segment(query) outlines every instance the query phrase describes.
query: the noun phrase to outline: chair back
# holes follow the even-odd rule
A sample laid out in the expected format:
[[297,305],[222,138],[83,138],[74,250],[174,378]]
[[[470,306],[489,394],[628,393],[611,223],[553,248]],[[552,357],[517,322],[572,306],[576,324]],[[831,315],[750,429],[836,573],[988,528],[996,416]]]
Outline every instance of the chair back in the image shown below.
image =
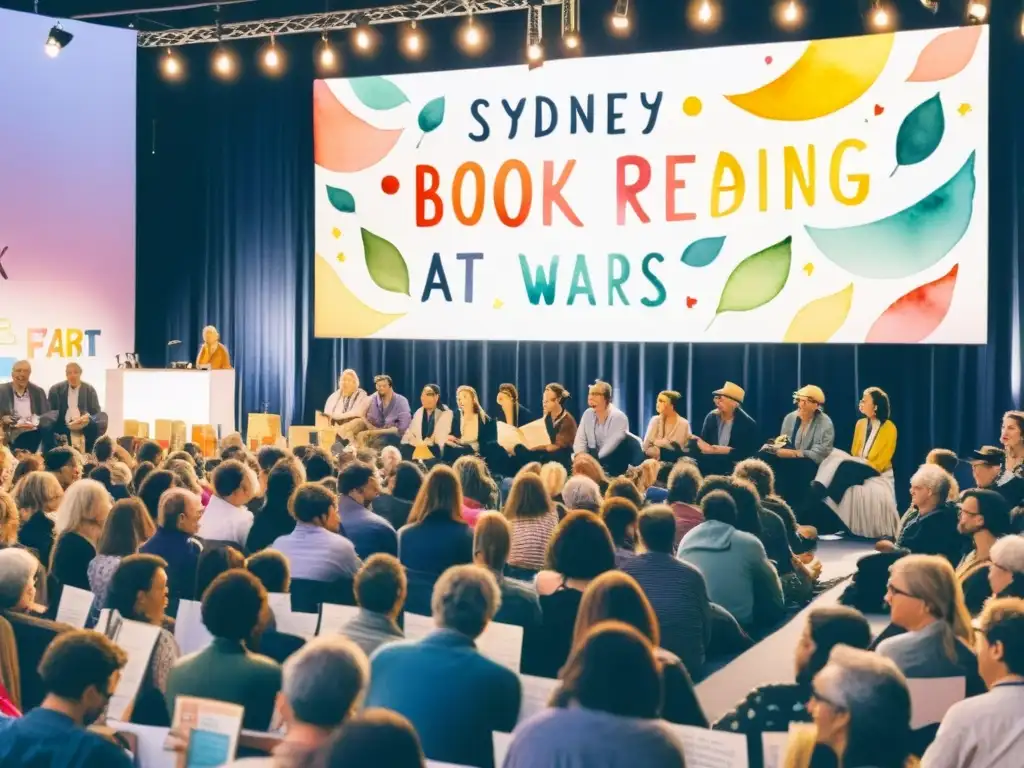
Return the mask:
[[342,578],[331,582],[327,582],[304,579],[292,579],[290,587],[292,610],[299,613],[319,613],[322,603],[352,606],[356,605],[354,595],[352,578]]
[[39,663],[51,641],[61,633],[74,630],[70,626],[9,611],[3,614],[13,630],[18,664],[20,670],[21,698],[21,710],[26,712],[40,705],[45,697],[46,692],[38,672]]

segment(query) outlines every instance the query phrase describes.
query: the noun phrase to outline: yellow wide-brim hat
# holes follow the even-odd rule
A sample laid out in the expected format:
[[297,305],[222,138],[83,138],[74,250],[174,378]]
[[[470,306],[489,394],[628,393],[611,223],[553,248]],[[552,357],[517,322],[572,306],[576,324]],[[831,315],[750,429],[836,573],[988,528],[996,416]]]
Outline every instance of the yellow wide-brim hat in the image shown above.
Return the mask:
[[820,405],[825,404],[825,395],[823,391],[820,387],[813,385],[805,385],[794,393],[794,398],[805,398],[811,400]]
[[714,391],[712,395],[718,395],[726,397],[742,404],[745,396],[745,392],[743,388],[732,382],[726,381],[722,388]]

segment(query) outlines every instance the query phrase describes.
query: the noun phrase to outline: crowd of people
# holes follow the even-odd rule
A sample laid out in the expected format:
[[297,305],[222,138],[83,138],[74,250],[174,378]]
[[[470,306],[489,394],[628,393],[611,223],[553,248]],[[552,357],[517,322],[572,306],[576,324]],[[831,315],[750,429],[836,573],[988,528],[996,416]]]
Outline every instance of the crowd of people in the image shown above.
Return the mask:
[[[795,654],[795,680],[757,689],[717,722],[709,722],[693,690],[714,661],[746,649],[821,591],[815,529],[793,511],[794,498],[824,493],[809,478],[797,493],[779,488],[778,461],[718,449],[752,442],[738,386],[726,385],[701,431],[701,457],[688,456],[689,427],[664,392],[637,462],[611,475],[599,444],[616,425],[608,385],[597,384],[572,439],[567,439],[564,388],[548,386],[544,408],[552,443],[540,451],[489,456],[481,408],[474,442],[458,431],[456,455],[413,458],[412,450],[450,423],[438,413],[437,391],[425,387],[416,439],[375,442],[370,428],[350,429],[334,451],[318,446],[246,448],[238,434],[223,439],[217,457],[205,457],[194,443],[172,452],[148,439],[130,449],[101,436],[87,453],[65,444],[39,453],[0,451],[0,764],[129,766],[124,750],[91,725],[102,719],[127,657],[105,633],[56,622],[62,591],[70,586],[93,593],[90,628],[104,609],[160,630],[130,715],[133,723],[168,727],[179,695],[241,704],[246,728],[283,733],[264,766],[422,766],[425,759],[491,768],[493,732],[513,733],[505,767],[684,765],[683,747],[661,721],[747,735],[751,766],[762,765],[760,733],[791,731],[785,766],[840,765],[851,768],[1007,766],[1024,746],[1024,721],[1015,713],[1024,691],[1024,546],[1009,493],[1020,474],[1022,413],[1010,412],[1003,420],[1003,449],[984,447],[971,458],[977,487],[959,491],[947,452],[933,452],[910,481],[912,507],[860,565],[842,606],[812,608]],[[555,680],[549,708],[521,723],[522,677],[479,651],[477,641],[492,622],[522,627],[520,674]],[[808,461],[829,438],[820,389],[805,386],[774,454]],[[938,728],[912,730],[908,678],[964,677],[966,698],[950,710]],[[356,616],[334,633],[308,640],[286,631],[269,598],[283,593],[296,612],[317,613],[322,603],[356,606]],[[871,451],[891,442],[887,398],[868,390],[856,442],[877,475],[891,470],[891,460]],[[184,602],[198,602],[210,643],[184,656],[175,637],[175,618]],[[360,404],[347,371],[332,409],[341,431]],[[405,614],[431,616],[435,631],[416,641],[406,639]],[[892,624],[876,638],[859,609],[889,611]],[[505,389],[506,423],[526,423],[516,395]],[[396,404],[390,381],[377,379],[385,417]],[[858,480],[842,461],[831,482],[853,488]],[[474,409],[475,391],[459,390],[460,411]]]

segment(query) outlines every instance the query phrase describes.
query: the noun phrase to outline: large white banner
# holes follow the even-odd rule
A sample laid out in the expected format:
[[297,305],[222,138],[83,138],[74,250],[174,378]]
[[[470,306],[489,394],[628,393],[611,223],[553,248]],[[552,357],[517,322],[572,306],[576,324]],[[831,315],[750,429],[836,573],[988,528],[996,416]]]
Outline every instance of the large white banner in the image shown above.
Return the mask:
[[83,378],[96,387],[104,407],[105,369],[116,366],[116,355],[134,350],[135,284],[135,215],[136,37],[133,31],[69,21],[61,22],[74,39],[56,58],[48,58],[43,49],[53,18],[0,9],[0,118],[0,381],[8,381],[13,363],[23,358],[32,362],[32,381],[46,389],[65,378],[65,364],[74,360],[83,367]]
[[316,336],[440,339],[895,343],[982,343],[986,342],[988,175],[988,28],[973,28],[883,34],[831,40],[549,62],[534,71],[519,67],[323,81],[314,83],[316,190]]

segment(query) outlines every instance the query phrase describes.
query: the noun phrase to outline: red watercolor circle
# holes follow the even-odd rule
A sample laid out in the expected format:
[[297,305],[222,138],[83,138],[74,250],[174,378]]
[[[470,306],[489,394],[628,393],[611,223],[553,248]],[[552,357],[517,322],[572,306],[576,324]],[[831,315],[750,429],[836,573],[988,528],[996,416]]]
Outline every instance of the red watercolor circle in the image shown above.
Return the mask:
[[384,193],[390,195],[394,195],[399,191],[400,183],[396,177],[392,175],[388,175],[383,178],[381,182],[381,187]]

